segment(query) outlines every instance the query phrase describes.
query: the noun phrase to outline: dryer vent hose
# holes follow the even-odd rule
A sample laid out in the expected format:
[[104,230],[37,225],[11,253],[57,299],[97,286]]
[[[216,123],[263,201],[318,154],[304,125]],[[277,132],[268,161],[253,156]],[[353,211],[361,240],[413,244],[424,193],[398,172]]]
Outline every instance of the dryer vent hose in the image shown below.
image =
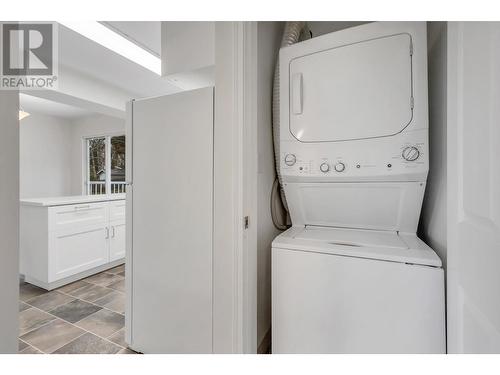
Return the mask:
[[[271,197],[271,214],[275,227],[280,230],[286,230],[288,227],[287,223],[279,223],[277,219],[276,209],[276,205],[273,200],[275,195],[275,190],[279,188],[282,205],[288,214],[288,208],[282,184],[282,177],[280,171],[280,164],[281,160],[280,153],[280,88],[279,57],[278,57],[275,68],[274,74],[272,104],[272,116],[273,138],[275,161],[278,184],[274,184],[273,187]],[[280,48],[289,46],[298,42],[302,32],[306,28],[306,23],[302,21],[286,22]]]

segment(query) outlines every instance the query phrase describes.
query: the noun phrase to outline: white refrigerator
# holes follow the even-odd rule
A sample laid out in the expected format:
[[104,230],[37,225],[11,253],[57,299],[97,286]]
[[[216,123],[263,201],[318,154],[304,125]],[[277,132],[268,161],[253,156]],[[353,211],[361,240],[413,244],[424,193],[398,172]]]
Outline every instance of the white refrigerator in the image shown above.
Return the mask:
[[214,87],[209,87],[164,96],[133,101],[128,104],[127,139],[127,220],[126,288],[127,294],[126,329],[126,341],[132,349],[145,353],[212,353],[212,299],[213,175],[213,165]]

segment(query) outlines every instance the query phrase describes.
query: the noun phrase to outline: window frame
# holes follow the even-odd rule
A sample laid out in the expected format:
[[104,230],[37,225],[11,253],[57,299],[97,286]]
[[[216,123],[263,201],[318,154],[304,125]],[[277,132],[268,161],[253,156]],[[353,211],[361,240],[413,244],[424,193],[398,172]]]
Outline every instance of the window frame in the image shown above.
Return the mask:
[[89,155],[88,140],[96,138],[105,138],[105,175],[106,173],[105,187],[106,195],[111,194],[120,194],[118,193],[111,193],[111,186],[112,183],[111,178],[111,137],[124,136],[126,140],[126,135],[124,131],[120,131],[118,132],[111,132],[92,135],[86,135],[82,137],[82,191],[83,195],[91,195],[89,191],[90,174],[89,169]]

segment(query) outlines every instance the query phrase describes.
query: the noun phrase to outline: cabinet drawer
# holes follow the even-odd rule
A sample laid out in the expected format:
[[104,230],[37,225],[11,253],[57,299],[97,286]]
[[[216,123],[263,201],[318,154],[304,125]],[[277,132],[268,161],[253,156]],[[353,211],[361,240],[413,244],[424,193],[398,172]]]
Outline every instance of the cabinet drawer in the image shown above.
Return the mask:
[[101,225],[104,227],[108,219],[107,216],[107,210],[108,202],[102,202],[98,203],[90,203],[71,205],[52,207],[49,210],[49,231],[66,231],[75,228],[80,228],[89,225]]
[[108,204],[110,204],[110,216],[109,220],[111,221],[118,220],[125,220],[126,202],[125,200],[120,200],[118,201],[112,201]]

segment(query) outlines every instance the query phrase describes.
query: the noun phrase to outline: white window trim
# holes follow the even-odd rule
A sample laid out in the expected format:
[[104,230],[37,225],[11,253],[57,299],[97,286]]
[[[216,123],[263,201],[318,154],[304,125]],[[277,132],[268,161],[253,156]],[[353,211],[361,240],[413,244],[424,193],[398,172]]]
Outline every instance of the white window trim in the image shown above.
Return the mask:
[[105,191],[109,194],[111,190],[111,138],[117,136],[125,136],[125,131],[119,131],[115,132],[100,133],[91,135],[86,135],[82,137],[82,195],[89,195],[88,187],[88,183],[90,179],[88,166],[89,160],[87,141],[93,138],[106,138],[106,158],[105,162],[106,168],[106,176]]

